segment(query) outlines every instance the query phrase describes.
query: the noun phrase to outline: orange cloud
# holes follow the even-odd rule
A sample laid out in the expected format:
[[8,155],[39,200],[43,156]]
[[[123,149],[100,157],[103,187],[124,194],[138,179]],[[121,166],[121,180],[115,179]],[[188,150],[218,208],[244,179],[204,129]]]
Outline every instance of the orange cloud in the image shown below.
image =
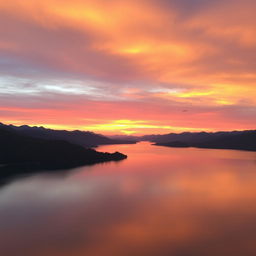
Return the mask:
[[[256,95],[255,75],[256,27],[254,16],[255,3],[249,0],[221,1],[196,1],[192,0],[172,1],[159,0],[141,1],[112,0],[108,1],[98,0],[83,1],[79,0],[47,0],[39,2],[35,0],[20,0],[6,1],[0,0],[0,51],[1,63],[0,96],[2,108],[0,117],[8,122],[43,124],[53,127],[82,128],[94,129],[100,132],[119,132],[128,133],[159,132],[163,133],[168,130],[223,129],[244,129],[255,127]],[[79,108],[76,103],[90,105],[92,114]],[[23,112],[24,104],[26,109],[33,109],[43,117],[39,121],[33,111]],[[84,118],[98,120],[95,124],[82,124]],[[134,123],[121,127],[118,120],[130,120]],[[70,115],[69,123],[55,113],[64,111],[63,117]],[[6,111],[8,107],[21,109],[14,119],[14,111]],[[137,120],[144,122],[144,127],[138,126]],[[190,115],[185,115],[183,111],[188,109]],[[37,104],[41,105],[44,110],[38,110]],[[46,100],[51,102],[49,107]]]

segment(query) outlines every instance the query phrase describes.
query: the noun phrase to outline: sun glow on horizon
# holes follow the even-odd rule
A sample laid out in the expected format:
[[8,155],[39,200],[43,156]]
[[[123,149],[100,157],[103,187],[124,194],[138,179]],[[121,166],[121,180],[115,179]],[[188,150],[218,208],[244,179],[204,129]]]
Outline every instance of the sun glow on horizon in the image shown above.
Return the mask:
[[156,134],[175,133],[179,133],[188,131],[193,132],[198,132],[205,131],[209,132],[213,130],[201,128],[176,127],[174,126],[150,124],[150,121],[142,120],[113,120],[110,122],[100,124],[82,125],[77,125],[73,126],[69,125],[49,124],[41,123],[26,123],[18,121],[13,120],[5,121],[5,124],[18,126],[27,125],[31,126],[49,128],[47,129],[66,130],[71,131],[76,130],[85,131],[89,131],[97,133],[100,133],[104,135],[143,135]]

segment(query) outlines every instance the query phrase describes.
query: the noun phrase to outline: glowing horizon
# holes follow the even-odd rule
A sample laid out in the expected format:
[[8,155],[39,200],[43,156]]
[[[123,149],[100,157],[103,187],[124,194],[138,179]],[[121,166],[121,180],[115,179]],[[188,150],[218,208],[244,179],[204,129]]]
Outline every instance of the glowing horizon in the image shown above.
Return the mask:
[[17,125],[33,125],[56,129],[78,130],[86,130],[109,135],[120,134],[135,135],[191,131],[247,130],[256,128],[256,26],[254,11],[256,7],[256,2],[249,0],[149,0],[111,0],[107,1],[103,0],[46,0],[40,3],[36,0],[15,0],[7,2],[0,0],[0,29],[0,122]]

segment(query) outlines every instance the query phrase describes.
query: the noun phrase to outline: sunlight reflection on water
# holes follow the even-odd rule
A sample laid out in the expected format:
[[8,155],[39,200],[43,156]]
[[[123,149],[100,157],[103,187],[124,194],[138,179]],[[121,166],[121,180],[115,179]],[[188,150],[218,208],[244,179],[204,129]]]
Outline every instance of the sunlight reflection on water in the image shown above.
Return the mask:
[[0,253],[5,256],[74,256],[152,256],[209,256],[223,255],[242,256],[256,256],[256,154],[252,152],[230,150],[190,149],[181,149],[152,146],[148,143],[144,142],[136,145],[116,145],[99,147],[98,150],[113,152],[117,150],[128,155],[128,159],[123,161],[100,164],[52,174],[40,174],[14,181],[0,188]]

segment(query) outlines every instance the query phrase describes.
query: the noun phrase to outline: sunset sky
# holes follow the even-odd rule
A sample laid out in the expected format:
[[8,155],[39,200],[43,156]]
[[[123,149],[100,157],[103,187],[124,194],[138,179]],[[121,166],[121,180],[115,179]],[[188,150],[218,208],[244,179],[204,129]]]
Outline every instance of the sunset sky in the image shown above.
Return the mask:
[[243,130],[256,129],[256,0],[41,0],[0,0],[0,122],[18,125],[40,125],[57,129],[72,129],[89,130],[104,134],[143,134],[191,131]]

